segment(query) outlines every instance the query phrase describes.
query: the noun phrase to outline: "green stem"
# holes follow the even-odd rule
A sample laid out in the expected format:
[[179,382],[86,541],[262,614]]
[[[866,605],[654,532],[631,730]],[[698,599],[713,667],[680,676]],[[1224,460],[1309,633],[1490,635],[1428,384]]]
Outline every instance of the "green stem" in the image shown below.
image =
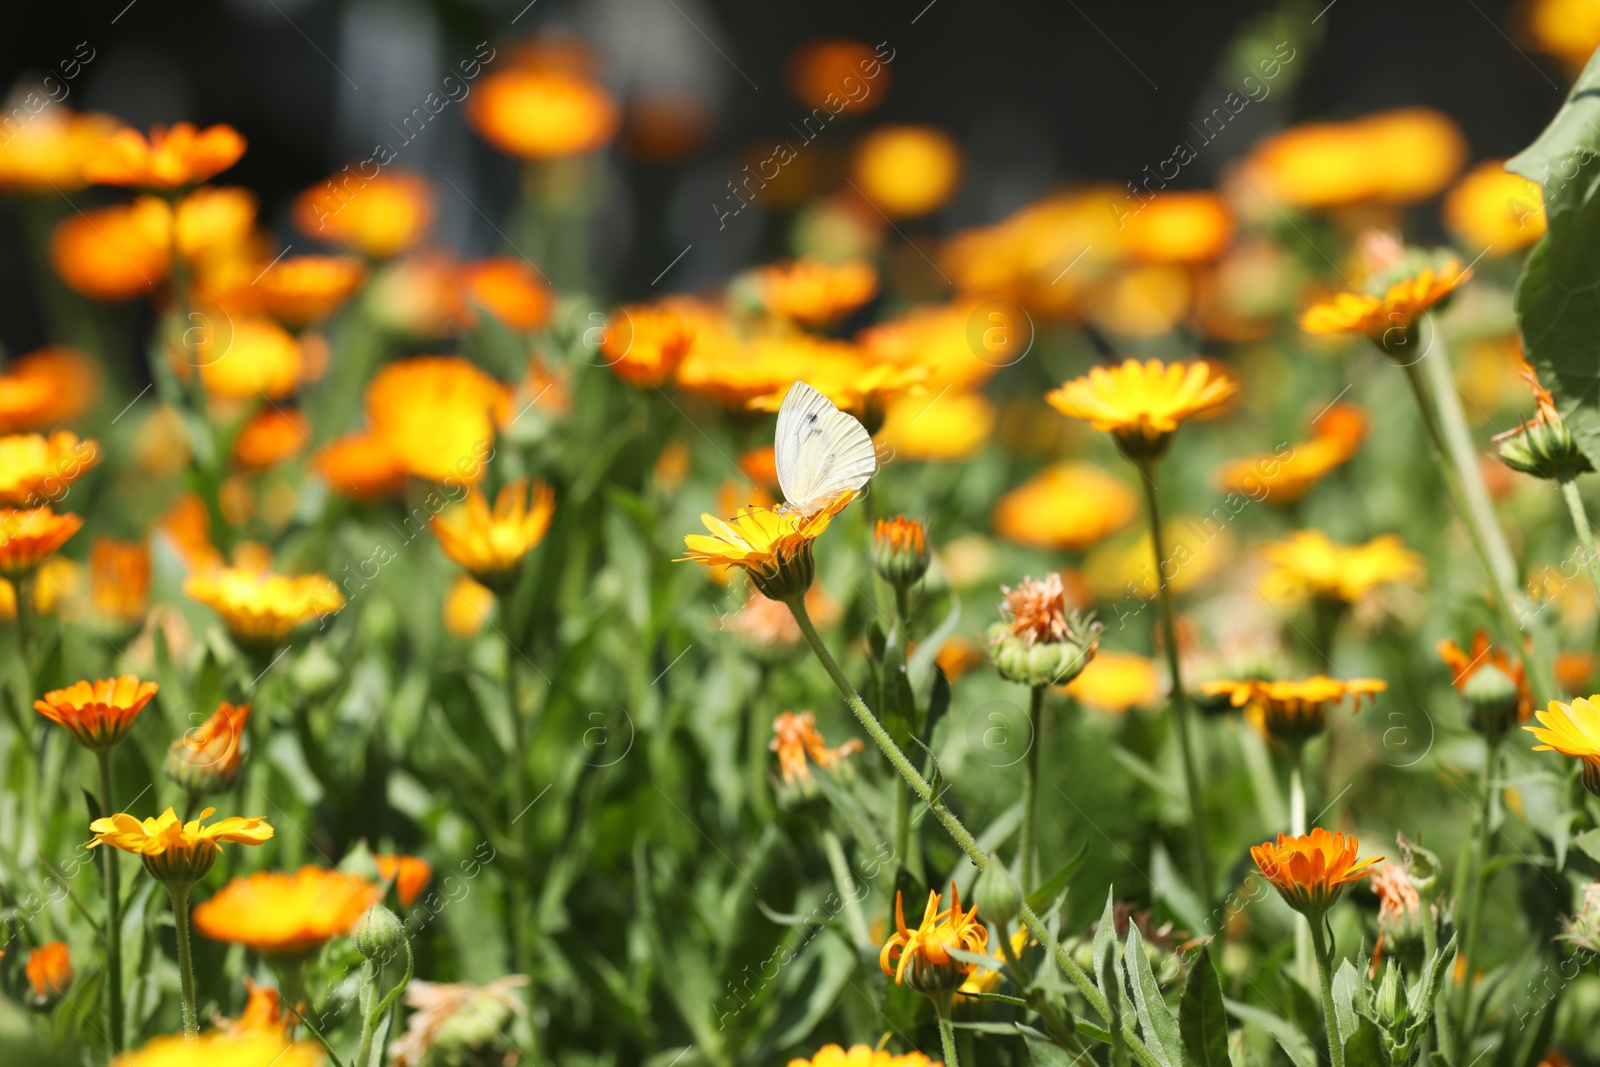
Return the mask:
[[1165,552],[1155,475],[1156,461],[1151,459],[1139,463],[1143,481],[1155,563],[1163,640],[1171,680],[1173,716],[1181,752],[1190,811],[1190,835],[1193,845],[1197,884],[1196,889],[1203,903],[1209,909],[1213,890],[1209,847],[1206,840],[1203,802],[1190,730],[1188,697],[1183,683],[1176,632],[1173,598],[1164,570]]
[[951,1016],[950,994],[944,993],[931,997],[937,1016],[945,1067],[959,1067],[953,1024]]
[[1344,1067],[1344,1050],[1341,1044],[1332,992],[1332,963],[1327,942],[1324,913],[1316,916],[1305,916],[1306,922],[1310,925],[1317,966],[1325,1026],[1329,1047],[1331,1067]]
[[1467,1001],[1470,989],[1471,969],[1476,966],[1486,884],[1485,870],[1489,856],[1492,839],[1490,832],[1494,768],[1499,751],[1497,739],[1486,739],[1486,750],[1479,786],[1479,808],[1473,834],[1473,870],[1468,884],[1470,895],[1462,959],[1466,960],[1466,972],[1461,987],[1461,1001],[1457,1011],[1453,1013],[1457,1031],[1455,1046],[1463,1052],[1469,1039]]
[[[107,961],[106,982],[108,1013],[108,1038],[113,1050],[121,1050],[124,1044],[123,996],[121,946],[121,919],[116,848],[100,847],[107,914],[105,929]],[[96,751],[99,777],[101,816],[107,818],[115,814],[110,751]]]
[[[1304,744],[1299,742],[1291,742],[1289,748],[1290,834],[1297,837],[1307,834],[1306,796],[1304,782]],[[1296,974],[1309,984],[1313,962],[1313,948],[1309,924],[1299,924],[1296,928],[1294,964]]]
[[359,1045],[352,1067],[367,1067],[371,1058],[371,1051],[380,1015],[375,1009],[378,1001],[378,988],[381,975],[381,968],[370,961],[364,965],[361,982],[360,1000],[363,1019]]
[[1034,988],[1029,971],[1022,963],[1012,947],[1007,923],[1000,925],[997,929],[1001,951],[1018,989],[1026,991],[1026,1004],[1039,1014],[1049,1031],[1059,1044],[1075,1053],[1082,1052],[1084,1047],[1076,1032],[1066,1025],[1049,1001],[1043,990]]
[[[956,815],[945,806],[860,697],[818,634],[801,598],[789,600],[788,606],[813,652],[863,727],[898,773],[923,802],[980,872],[987,870],[992,860]],[[1037,913],[1024,901],[1017,916],[1036,941],[1043,945],[1049,945],[1056,963],[1096,1013],[1108,1022],[1114,1019],[1109,1003],[1090,977],[1054,938]],[[1130,1018],[1124,1015],[1119,1018],[1119,1033],[1142,1067],[1162,1067],[1139,1037]]]
[[1044,686],[1032,686],[1030,697],[1029,722],[1029,746],[1024,758],[1022,789],[1022,819],[1019,848],[1020,856],[1021,888],[1024,895],[1035,887],[1036,873],[1036,818],[1040,738]]
[[[1473,546],[1489,578],[1496,605],[1502,615],[1508,638],[1526,631],[1520,620],[1531,614],[1516,588],[1516,567],[1492,507],[1450,373],[1447,354],[1442,349],[1404,368],[1428,437],[1456,511],[1466,527]],[[1535,637],[1527,654],[1536,699],[1542,703],[1556,696],[1551,670],[1540,642]],[[1432,335],[1435,346],[1442,345],[1436,328]]]
[[1585,560],[1589,576],[1598,600],[1600,600],[1600,557],[1596,554],[1594,536],[1587,516],[1586,509],[1574,479],[1568,478],[1560,481],[1563,496],[1567,504],[1579,542],[1581,552]]
[[[528,856],[526,831],[520,833],[512,826],[525,812],[527,788],[526,772],[527,750],[526,729],[521,707],[515,662],[520,653],[509,631],[510,595],[500,599],[502,622],[506,622],[505,639],[505,685],[512,735],[512,752],[509,760],[511,775],[509,795],[507,835],[518,844],[524,864]],[[522,915],[525,902],[522,878],[507,879],[507,931],[512,968],[515,973],[524,973]]]
[[852,893],[855,883],[839,837],[830,827],[822,831],[824,848],[837,889],[844,906],[847,924],[858,947],[870,946],[872,940],[864,913],[860,905],[859,896]]
[[199,1036],[198,1009],[192,957],[190,923],[189,918],[191,885],[168,884],[168,889],[173,911],[180,976],[184,1035],[191,1038]]

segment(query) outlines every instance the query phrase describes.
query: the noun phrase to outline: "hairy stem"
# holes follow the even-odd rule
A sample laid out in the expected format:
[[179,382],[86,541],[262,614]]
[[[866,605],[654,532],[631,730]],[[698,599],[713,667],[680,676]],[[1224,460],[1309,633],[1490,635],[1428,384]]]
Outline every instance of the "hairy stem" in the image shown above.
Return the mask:
[[[121,920],[116,848],[100,847],[107,915],[105,928],[107,961],[106,972],[106,985],[108,1020],[108,1039],[114,1050],[121,1050],[124,1043],[124,1032],[121,939]],[[115,813],[110,751],[97,751],[96,755],[99,775],[101,816],[109,819]]]
[[1022,802],[1023,806],[1019,848],[1020,858],[1021,889],[1025,895],[1035,887],[1036,875],[1036,819],[1040,736],[1043,700],[1045,686],[1035,686],[1031,688],[1029,718],[1029,747],[1023,761]]
[[950,995],[945,993],[936,995],[932,998],[938,1022],[945,1067],[959,1067],[951,1012]]
[[1596,554],[1594,536],[1587,516],[1586,509],[1574,479],[1568,478],[1560,482],[1563,496],[1567,504],[1579,542],[1580,551],[1586,563],[1587,570],[1598,600],[1600,600],[1600,558]]
[[1325,914],[1304,917],[1311,930],[1317,966],[1326,1034],[1328,1039],[1331,1067],[1344,1067],[1344,1050],[1340,1038],[1332,992],[1332,964],[1325,926]]
[[181,988],[183,1029],[186,1037],[193,1038],[199,1035],[198,1008],[193,966],[189,915],[191,886],[168,884],[168,889],[173,910]]

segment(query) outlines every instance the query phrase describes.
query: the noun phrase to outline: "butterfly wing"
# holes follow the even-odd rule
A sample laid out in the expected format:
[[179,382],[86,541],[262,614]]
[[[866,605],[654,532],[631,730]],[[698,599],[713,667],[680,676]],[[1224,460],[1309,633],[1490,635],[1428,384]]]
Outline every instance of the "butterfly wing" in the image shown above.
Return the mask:
[[870,435],[858,420],[837,408],[825,395],[803,382],[796,382],[785,396],[778,415],[775,445],[777,476],[787,504],[809,515],[842,492],[859,490],[877,469],[876,454]]

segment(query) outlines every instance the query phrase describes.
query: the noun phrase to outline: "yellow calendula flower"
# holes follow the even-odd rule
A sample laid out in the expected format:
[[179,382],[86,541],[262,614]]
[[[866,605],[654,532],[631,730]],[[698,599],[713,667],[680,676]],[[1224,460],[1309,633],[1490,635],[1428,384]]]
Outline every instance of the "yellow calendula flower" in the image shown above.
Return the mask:
[[1388,352],[1401,353],[1412,344],[1416,318],[1445,299],[1472,277],[1472,269],[1462,268],[1456,259],[1450,257],[1437,267],[1426,266],[1407,276],[1380,287],[1375,292],[1341,293],[1306,310],[1300,319],[1301,327],[1309,333],[1324,334],[1354,332],[1366,334],[1372,342]]
[[1324,731],[1328,708],[1352,697],[1352,710],[1358,710],[1362,701],[1387,690],[1387,683],[1373,679],[1336,680],[1321,674],[1300,680],[1272,681],[1249,679],[1237,681],[1221,680],[1204,683],[1201,690],[1211,696],[1227,695],[1232,706],[1245,708],[1247,718],[1272,739],[1294,745],[1300,744]]
[[299,327],[325,317],[356,293],[365,282],[368,274],[367,266],[358,258],[351,256],[306,255],[282,259],[271,265],[258,275],[254,283],[261,291],[261,298],[267,310],[280,320],[292,326]]
[[447,510],[432,520],[432,528],[447,556],[468,570],[478,582],[492,589],[504,590],[514,582],[518,566],[526,555],[542,541],[549,527],[554,508],[554,494],[545,483],[521,479],[500,489],[492,513],[485,496],[475,489],[469,492],[462,504]]
[[950,392],[922,395],[904,395],[889,402],[882,426],[874,437],[880,446],[890,450],[896,458],[918,461],[955,462],[967,459],[977,453],[990,438],[998,417],[994,404],[982,394]]
[[1263,581],[1262,592],[1270,598],[1295,599],[1309,595],[1352,604],[1380,585],[1391,583],[1417,584],[1424,574],[1422,557],[1405,547],[1398,535],[1384,534],[1362,545],[1344,545],[1333,542],[1320,529],[1294,531],[1287,540],[1262,544],[1260,553],[1273,565]]
[[1243,173],[1261,194],[1278,203],[1305,209],[1333,209],[1362,204],[1405,204],[1427,199],[1442,189],[1466,159],[1466,141],[1452,120],[1441,113],[1423,108],[1408,108],[1374,114],[1343,123],[1311,123],[1290,128],[1263,141],[1248,159]]
[[1577,698],[1569,703],[1551,701],[1546,709],[1533,712],[1540,725],[1523,727],[1542,743],[1533,747],[1533,751],[1554,751],[1583,761],[1583,783],[1590,792],[1600,796],[1600,707],[1595,702],[1600,700],[1600,694],[1585,698]]
[[94,752],[109,751],[123,740],[135,719],[158,691],[158,684],[128,674],[117,678],[94,681],[79,681],[65,688],[48,692],[34,703],[35,711],[68,730],[80,745]]
[[231,320],[227,329],[209,329],[198,333],[198,342],[191,350],[177,349],[171,355],[178,374],[188,376],[197,365],[201,383],[209,397],[224,400],[280,399],[293,393],[301,381],[305,365],[302,343],[276,322],[266,317],[239,317]]
[[900,1054],[862,1044],[846,1049],[837,1044],[830,1043],[819,1049],[810,1059],[794,1058],[785,1067],[942,1067],[942,1061],[931,1061],[927,1055],[916,1051]]
[[414,175],[389,170],[367,179],[339,172],[297,196],[292,213],[297,228],[312,238],[334,242],[376,259],[387,259],[421,242],[435,214],[432,190],[427,181]]
[[704,512],[700,518],[710,533],[685,535],[686,555],[678,561],[692,561],[711,566],[738,566],[746,572],[761,593],[774,600],[789,601],[806,593],[814,579],[813,541],[827,528],[833,516],[843,509],[857,494],[844,492],[809,518],[798,511],[782,509],[742,508],[728,521]]
[[1358,880],[1368,872],[1367,868],[1383,859],[1377,856],[1357,863],[1358,839],[1315,827],[1309,834],[1291,837],[1280,833],[1276,839],[1251,848],[1251,854],[1258,867],[1290,906],[1317,921],[1341,896],[1345,886]]
[[446,592],[443,608],[443,619],[446,629],[454,636],[464,639],[473,637],[478,633],[494,605],[495,595],[493,591],[465,574],[457,574]]
[[1046,395],[1046,400],[1062,414],[1090,422],[1099,431],[1111,433],[1124,453],[1136,460],[1160,455],[1181,421],[1219,411],[1240,388],[1236,380],[1219,374],[1211,364],[1200,361],[1167,365],[1154,359],[1142,363],[1131,359],[1114,368],[1093,367],[1088,375],[1072,380]]
[[1032,479],[1005,494],[996,505],[990,520],[997,534],[1015,543],[1040,548],[1074,550],[1088,547],[1131,523],[1139,511],[1138,495],[1122,481],[1096,466],[1080,463],[1059,463],[1046,468]]
[[1153,660],[1136,654],[1101,650],[1064,689],[1065,693],[1087,706],[1111,713],[1122,713],[1134,708],[1146,708],[1154,705],[1161,696],[1162,684]]
[[803,259],[788,263],[762,267],[756,273],[756,284],[763,304],[770,313],[809,326],[824,325],[854,310],[871,299],[878,289],[877,273],[869,263],[859,260],[836,264],[814,259]]
[[7,131],[9,135],[0,148],[0,191],[55,195],[80,189],[89,183],[84,173],[86,162],[97,153],[101,144],[120,128],[120,124],[109,116],[91,113],[77,114],[56,102],[19,128]]
[[194,821],[182,822],[170,806],[160,816],[141,820],[125,813],[97,819],[89,825],[94,837],[89,846],[106,845],[140,856],[147,872],[158,881],[169,886],[191,886],[211,870],[224,842],[259,845],[272,838],[275,830],[261,817],[230,817],[208,826],[202,824],[216,809],[208,807]]
[[1135,258],[1148,263],[1188,265],[1215,259],[1228,245],[1235,229],[1232,215],[1222,197],[1212,192],[1167,192],[1154,196],[1137,211],[1126,216],[1124,235],[1128,252]]
[[604,87],[580,73],[551,64],[528,68],[514,69],[490,75],[478,86],[467,106],[467,119],[477,132],[498,150],[526,159],[549,159],[580,155],[596,151],[612,140],[621,122],[618,109]]
[[862,138],[854,150],[851,165],[854,180],[867,200],[893,219],[927,214],[944,205],[957,188],[962,173],[962,155],[955,140],[939,129],[927,126],[899,125],[878,128]]
[[83,518],[70,513],[56,514],[49,506],[23,510],[0,508],[0,574],[13,579],[29,574],[63,545],[83,524]]
[[324,575],[315,574],[292,577],[238,568],[225,568],[213,572],[193,575],[183,584],[185,594],[216,611],[222,617],[234,639],[244,647],[260,651],[274,651],[285,642],[296,625],[342,610],[345,601],[333,582]]
[[420,357],[389,363],[373,377],[366,390],[366,404],[374,435],[408,473],[436,482],[469,485],[479,481],[487,469],[497,422],[510,418],[510,390],[470,362],[458,357]]
[[282,1034],[255,1032],[233,1034],[214,1032],[195,1037],[177,1035],[155,1038],[139,1050],[115,1057],[111,1067],[320,1067],[326,1061],[321,1047],[313,1042],[290,1042]]
[[904,920],[902,896],[897,890],[895,914],[897,931],[889,937],[880,951],[880,967],[885,974],[893,975],[897,984],[908,984],[917,991],[930,995],[946,994],[958,988],[976,966],[958,960],[947,951],[951,948],[978,953],[987,952],[988,930],[976,917],[976,906],[963,913],[958,891],[952,881],[952,906],[941,911],[941,894],[930,891],[923,918],[916,930],[908,929]]
[[41,434],[12,435],[0,437],[0,503],[13,506],[35,506],[59,500],[79,477],[101,459],[97,442],[80,438],[70,431],[55,431],[47,437]]
[[1503,161],[1488,161],[1473,168],[1451,189],[1444,202],[1443,216],[1446,226],[1474,249],[1483,249],[1488,255],[1505,255],[1533,244],[1545,233],[1547,226],[1540,185],[1507,170]]

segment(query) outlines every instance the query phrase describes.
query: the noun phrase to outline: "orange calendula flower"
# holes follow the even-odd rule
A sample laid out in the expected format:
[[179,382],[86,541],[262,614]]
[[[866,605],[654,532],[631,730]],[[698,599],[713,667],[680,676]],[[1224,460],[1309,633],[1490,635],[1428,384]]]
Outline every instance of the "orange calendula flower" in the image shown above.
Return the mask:
[[726,521],[704,512],[701,518],[710,535],[692,534],[684,536],[687,555],[679,559],[711,566],[737,566],[745,571],[760,592],[774,600],[785,601],[804,595],[814,580],[813,541],[826,530],[832,518],[856,496],[846,491],[809,518],[797,512],[780,509],[744,508]]
[[1600,797],[1600,709],[1594,701],[1600,701],[1600,694],[1585,698],[1576,698],[1569,703],[1551,701],[1546,709],[1533,712],[1540,725],[1523,727],[1542,743],[1533,747],[1533,751],[1554,751],[1583,761],[1583,784],[1592,793]]
[[153,1039],[139,1050],[117,1056],[112,1061],[111,1067],[268,1067],[319,1067],[326,1062],[321,1046],[311,1041],[291,1042],[281,1034],[258,1032],[237,1033],[212,1032],[195,1037],[178,1035]]
[[1351,405],[1335,404],[1322,413],[1313,425],[1314,439],[1289,447],[1287,456],[1281,448],[1275,453],[1242,458],[1224,465],[1218,473],[1218,484],[1224,490],[1275,503],[1289,503],[1299,499],[1325,476],[1354,455],[1366,434],[1367,419],[1360,409]]
[[316,472],[334,492],[361,500],[370,500],[392,493],[404,484],[406,472],[386,444],[370,432],[357,432],[337,438],[320,448],[312,462]]
[[251,709],[249,704],[234,705],[224,702],[204,723],[188,731],[170,745],[163,767],[164,773],[195,795],[222,792],[234,782],[242,758],[244,736]]
[[59,500],[76,479],[99,462],[100,454],[96,441],[81,438],[69,431],[56,431],[47,437],[40,434],[12,435],[0,437],[0,504],[29,507]]
[[210,539],[210,518],[204,502],[194,493],[184,493],[178,497],[158,521],[157,528],[191,573],[202,573],[220,568],[223,564],[223,556]]
[[770,313],[809,326],[819,326],[831,322],[866,303],[877,292],[878,274],[867,261],[855,260],[837,264],[815,259],[802,259],[788,263],[762,267],[756,273],[756,282],[763,304]]
[[73,971],[68,945],[61,941],[51,941],[30,950],[25,967],[26,976],[32,988],[34,1001],[39,1004],[45,1004],[66,993],[73,980]]
[[459,273],[462,303],[470,320],[475,319],[475,309],[481,307],[512,329],[525,331],[540,327],[549,320],[553,303],[550,288],[529,263],[517,258],[497,257],[464,266]]
[[916,1051],[900,1054],[862,1044],[855,1045],[847,1050],[837,1044],[830,1043],[819,1049],[810,1059],[794,1058],[785,1067],[941,1067],[940,1061],[931,1061],[927,1055]]
[[1250,158],[1243,173],[1262,195],[1273,201],[1305,209],[1329,209],[1361,204],[1405,204],[1427,199],[1442,189],[1466,159],[1466,142],[1450,118],[1430,109],[1410,108],[1369,115],[1346,123],[1316,123],[1293,127],[1261,142]]
[[201,130],[185,121],[170,128],[155,125],[147,138],[134,129],[121,129],[100,145],[85,167],[85,175],[90,181],[105,184],[169,190],[203,181],[232,166],[243,155],[246,145],[244,138],[230,126],[219,124]]
[[1008,634],[1031,644],[1059,642],[1069,637],[1069,621],[1073,608],[1060,574],[1053,571],[1040,581],[1026,577],[1016,588],[1002,586],[1003,601],[1000,609]]
[[401,172],[385,171],[370,179],[363,179],[345,169],[299,195],[294,202],[292,214],[297,227],[308,236],[339,244],[376,259],[387,259],[416,245],[424,237],[435,213],[432,190],[425,179]]
[[1280,833],[1276,839],[1251,848],[1251,854],[1258,867],[1290,906],[1316,921],[1340,898],[1346,885],[1362,878],[1371,865],[1380,861],[1384,857],[1375,857],[1357,862],[1358,839],[1315,827],[1309,834],[1291,837]]
[[1556,683],[1566,692],[1573,695],[1586,690],[1600,665],[1600,659],[1590,652],[1563,651],[1557,654],[1553,666]]
[[637,386],[656,386],[671,377],[690,350],[702,315],[695,313],[698,309],[683,301],[667,301],[654,305],[630,305],[619,308],[608,323],[600,342],[600,357],[611,370],[628,383]]
[[280,399],[294,393],[302,377],[305,363],[301,342],[274,320],[263,317],[232,318],[225,326],[216,324],[199,335],[193,348],[174,350],[172,358],[179,373],[187,378],[193,367],[198,366],[202,385],[209,396],[226,400]]
[[296,626],[342,610],[345,602],[336,585],[323,574],[314,574],[292,577],[237,568],[225,568],[212,572],[191,575],[184,584],[185,594],[220,614],[234,639],[249,650],[273,651],[285,643]]
[[147,542],[122,542],[103,536],[96,539],[91,547],[89,558],[90,592],[94,610],[101,618],[123,624],[132,624],[142,620],[148,607],[152,568],[150,547]]
[[[93,357],[65,345],[50,345],[15,359],[0,377],[0,430],[11,433],[20,430],[41,429],[75,420],[91,408],[96,399],[100,384],[100,369]],[[19,415],[8,402],[6,394],[10,388],[17,385],[33,388],[43,387],[47,393],[44,399],[19,419]]]
[[768,748],[777,754],[782,778],[785,784],[810,781],[812,774],[809,764],[814,763],[819,767],[826,768],[864,747],[859,739],[852,739],[837,748],[828,748],[825,739],[816,726],[814,713],[809,711],[798,713],[784,711],[773,720],[773,736]]
[[457,357],[422,357],[389,363],[367,385],[366,405],[373,432],[408,473],[440,483],[473,484],[484,476],[497,422],[510,417],[510,392],[507,388],[468,361]]
[[448,509],[432,520],[432,528],[447,556],[468,570],[476,580],[492,589],[504,590],[514,582],[518,566],[526,555],[542,541],[549,527],[554,510],[554,494],[545,483],[521,479],[500,489],[492,513],[484,495],[474,488],[461,505]]
[[243,944],[265,955],[288,959],[303,958],[331,938],[347,934],[364,910],[381,899],[380,887],[338,871],[306,866],[294,873],[260,872],[232,880],[213,896],[196,907],[192,916],[196,928],[202,935],[219,941]]
[[586,154],[602,148],[615,136],[621,120],[618,109],[604,88],[577,71],[544,65],[492,74],[478,85],[467,106],[467,119],[476,131],[498,150],[526,159],[550,159]]
[[86,161],[98,152],[99,145],[120,128],[120,123],[107,115],[74,113],[59,103],[53,103],[19,128],[8,128],[6,141],[0,145],[0,191],[56,196],[82,188],[89,182],[84,173]]
[[1499,670],[1514,683],[1516,691],[1515,717],[1518,722],[1526,721],[1533,713],[1534,700],[1524,664],[1520,658],[1513,659],[1504,649],[1490,645],[1486,631],[1480,630],[1474,634],[1470,651],[1464,650],[1452,640],[1442,639],[1436,647],[1437,654],[1452,672],[1452,684],[1458,692],[1466,693],[1473,677],[1486,666]]
[[1181,421],[1219,411],[1240,388],[1236,380],[1220,375],[1211,364],[1201,361],[1168,365],[1153,359],[1143,363],[1130,359],[1115,368],[1094,367],[1088,375],[1068,382],[1045,397],[1062,414],[1088,421],[1098,430],[1111,433],[1125,453],[1136,460],[1161,454]]
[[956,142],[944,132],[930,126],[901,125],[878,128],[861,139],[854,149],[851,167],[854,181],[868,201],[892,218],[914,217],[927,214],[943,206],[958,187],[962,171],[962,155]]
[[241,428],[234,442],[233,461],[240,468],[253,471],[265,470],[301,451],[311,443],[309,420],[297,409],[271,405],[257,411]]
[[379,855],[374,857],[381,879],[394,885],[398,901],[402,910],[409,908],[429,882],[433,872],[431,865],[423,858],[406,855]]
[[1060,463],[1046,468],[1026,483],[1006,493],[996,505],[991,517],[995,531],[1006,539],[1019,544],[1041,548],[1075,550],[1088,547],[1131,523],[1140,510],[1137,494],[1122,481],[1097,467],[1080,463]]
[[1189,264],[1205,262],[1216,258],[1226,249],[1233,234],[1234,226],[1232,215],[1223,199],[1213,192],[1165,192],[1156,195],[1135,212],[1129,213],[1124,220],[1123,238],[1129,253],[1138,260],[1156,264]]
[[57,514],[49,506],[26,510],[0,508],[0,575],[15,579],[32,571],[60,548],[83,524],[83,518],[70,513]]
[[1387,690],[1385,681],[1370,679],[1336,680],[1320,674],[1301,680],[1270,681],[1251,679],[1237,681],[1221,680],[1203,683],[1202,692],[1212,696],[1227,695],[1232,706],[1247,708],[1246,716],[1270,738],[1293,745],[1301,744],[1322,732],[1325,727],[1327,709],[1348,697],[1352,699],[1352,711],[1358,711],[1362,701]]
[[905,925],[901,893],[896,894],[896,929],[880,950],[880,967],[885,974],[892,974],[897,984],[903,984],[909,976],[911,988],[929,995],[947,993],[959,987],[975,965],[959,961],[946,950],[952,948],[981,954],[987,952],[988,929],[976,919],[976,905],[963,914],[957,890],[952,881],[952,906],[946,910],[940,911],[941,895],[931,890],[919,928],[911,930]]
[[306,255],[281,259],[267,268],[254,281],[267,312],[291,326],[299,327],[326,317],[356,293],[365,282],[368,274],[366,266],[360,259],[349,256]]
[[194,821],[182,822],[172,807],[159,816],[142,820],[125,813],[97,819],[89,824],[94,837],[89,846],[106,845],[140,856],[147,873],[165,885],[179,887],[191,886],[211,870],[224,842],[259,845],[272,838],[275,830],[261,817],[230,817],[208,826],[202,825],[216,810],[206,807]]
[[833,111],[865,111],[878,106],[888,88],[890,68],[869,45],[859,40],[842,38],[807,42],[794,49],[788,65],[788,84],[795,97],[809,107],[825,107]]
[[1259,550],[1272,566],[1261,586],[1268,598],[1289,599],[1311,596],[1354,604],[1380,585],[1391,583],[1416,584],[1424,576],[1422,557],[1406,548],[1398,536],[1386,533],[1362,545],[1337,545],[1318,529],[1294,531],[1286,541],[1266,542]]
[[1153,661],[1138,654],[1102,651],[1096,653],[1078,676],[1065,686],[1064,692],[1085,705],[1107,712],[1120,714],[1134,708],[1146,708],[1154,705],[1161,696],[1162,684]]
[[443,609],[443,619],[447,630],[456,637],[466,639],[475,636],[481,629],[495,603],[495,595],[493,591],[465,574],[458,574],[453,578],[446,594]]
[[51,264],[64,282],[75,290],[96,300],[119,301],[147,292],[166,277],[171,265],[171,209],[157,197],[141,197],[130,204],[89,209],[67,216],[52,233],[49,249]]
[[1449,258],[1440,265],[1423,267],[1415,273],[1371,292],[1339,294],[1332,299],[1313,305],[1300,318],[1301,327],[1309,333],[1324,334],[1357,332],[1366,334],[1373,343],[1390,352],[1401,352],[1412,343],[1416,317],[1441,302],[1472,277],[1471,268],[1463,269],[1455,258]]

